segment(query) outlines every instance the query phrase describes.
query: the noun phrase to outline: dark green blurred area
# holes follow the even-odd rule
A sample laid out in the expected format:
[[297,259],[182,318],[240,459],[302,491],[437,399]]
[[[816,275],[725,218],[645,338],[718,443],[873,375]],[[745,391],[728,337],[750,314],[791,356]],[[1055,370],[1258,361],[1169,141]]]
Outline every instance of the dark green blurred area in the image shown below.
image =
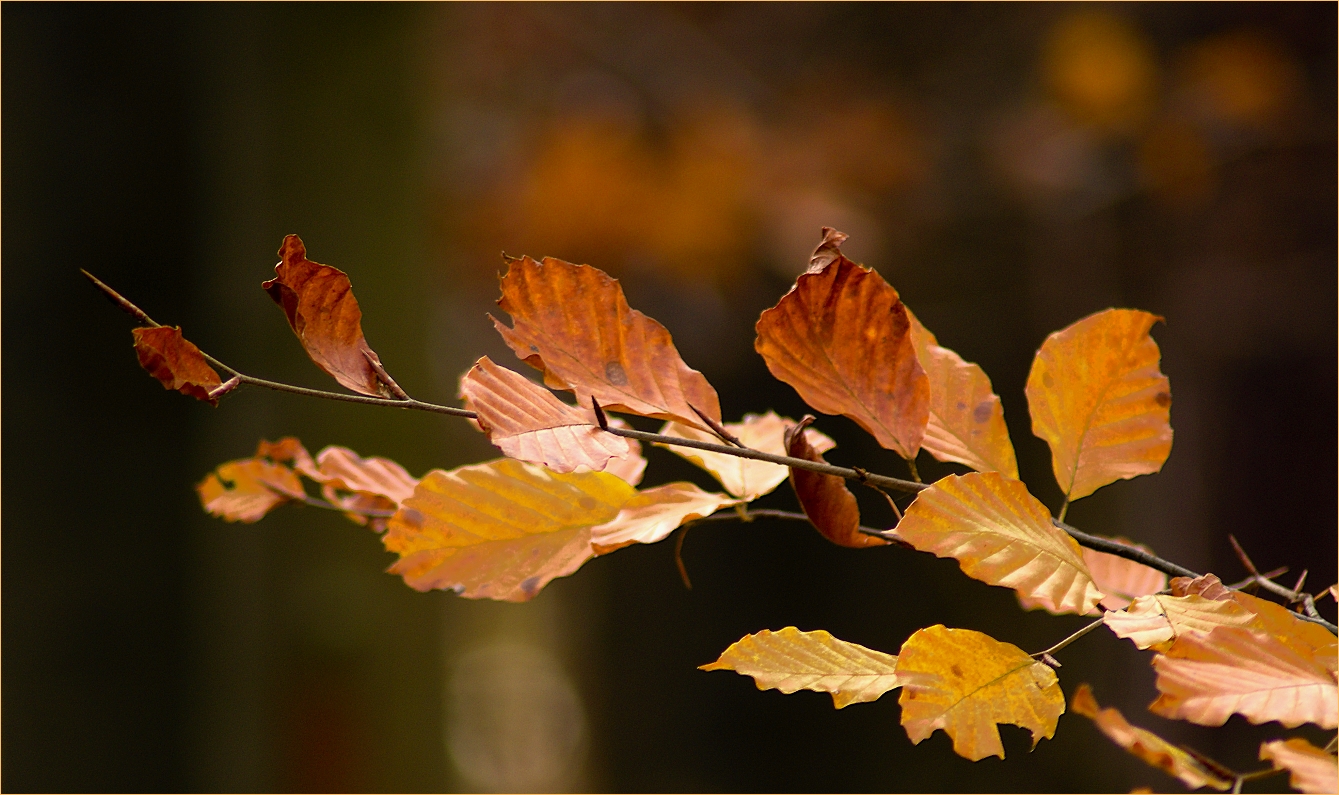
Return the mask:
[[[689,532],[683,551],[694,589],[681,585],[668,542],[598,558],[522,606],[416,593],[383,571],[393,560],[370,531],[314,509],[282,508],[257,525],[230,525],[203,515],[192,488],[209,469],[282,435],[396,459],[416,475],[491,458],[495,451],[465,422],[242,389],[215,409],[165,391],[135,365],[126,319],[79,277],[83,266],[222,360],[258,376],[332,390],[261,290],[284,234],[300,233],[311,257],[352,275],[369,340],[398,382],[419,399],[454,403],[457,377],[479,356],[515,361],[489,326],[502,250],[593,263],[621,277],[631,303],[668,326],[683,356],[719,389],[727,419],[770,408],[796,418],[807,409],[752,353],[752,324],[800,272],[825,223],[852,234],[847,253],[881,271],[941,342],[983,366],[1003,399],[1025,482],[1053,509],[1059,501],[1045,444],[1031,436],[1022,389],[1032,354],[1047,333],[1106,306],[1135,306],[1167,317],[1155,331],[1172,384],[1175,448],[1162,474],[1112,485],[1071,507],[1069,519],[1087,531],[1130,537],[1195,570],[1243,576],[1225,538],[1232,532],[1264,570],[1288,564],[1315,592],[1336,580],[1336,10],[1333,4],[322,5],[3,4],[4,507],[2,788],[8,791],[420,791],[453,790],[764,791],[1112,791],[1181,785],[1132,759],[1072,714],[1030,754],[1025,731],[1002,727],[1008,760],[963,761],[941,732],[914,748],[899,725],[895,698],[835,711],[825,694],[758,692],[747,677],[695,670],[746,633],[795,625],[893,653],[915,629],[937,623],[983,631],[1028,650],[1044,649],[1084,622],[1019,611],[1012,593],[964,578],[953,563],[895,549],[839,550],[799,523],[710,524]],[[1143,711],[1155,694],[1146,654],[1101,631],[1062,653],[1065,694],[1084,681],[1131,720],[1242,769],[1254,769],[1259,742],[1285,733],[1234,719],[1217,731],[1165,721]],[[828,459],[902,476],[904,466],[843,418],[817,423],[840,443]],[[655,450],[646,483],[710,479],[673,455]],[[862,493],[867,523],[890,521],[885,504]],[[785,486],[762,505],[793,508]],[[923,475],[959,471],[921,458]],[[1283,791],[1279,776],[1246,791]]]

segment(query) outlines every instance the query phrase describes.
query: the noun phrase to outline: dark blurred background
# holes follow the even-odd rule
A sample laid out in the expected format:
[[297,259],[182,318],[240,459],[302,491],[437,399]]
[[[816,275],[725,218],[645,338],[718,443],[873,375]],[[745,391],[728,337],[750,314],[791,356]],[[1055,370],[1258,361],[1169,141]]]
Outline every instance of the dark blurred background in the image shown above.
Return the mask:
[[[790,286],[826,224],[849,232],[848,255],[879,269],[942,342],[986,368],[1003,400],[1026,482],[1052,509],[1059,503],[1045,444],[1031,436],[1022,389],[1032,354],[1047,333],[1106,306],[1135,306],[1167,317],[1155,331],[1173,387],[1175,446],[1162,474],[1113,484],[1070,509],[1078,527],[1137,540],[1195,570],[1243,576],[1225,538],[1233,532],[1262,568],[1308,569],[1311,591],[1336,581],[1336,5],[1323,3],[655,5],[5,4],[3,20],[3,790],[1120,791],[1180,784],[1129,757],[1072,714],[1030,754],[1024,730],[1003,727],[1007,761],[958,759],[942,733],[911,747],[893,697],[835,712],[826,694],[758,692],[747,677],[695,670],[744,634],[796,624],[892,653],[914,629],[936,623],[978,629],[1032,651],[1060,640],[1084,620],[1020,612],[1011,593],[964,578],[953,563],[895,549],[839,550],[799,523],[716,524],[692,530],[683,549],[694,590],[680,584],[669,543],[628,549],[591,563],[522,606],[416,593],[383,571],[393,560],[370,531],[314,509],[283,508],[257,525],[230,525],[204,516],[191,487],[214,466],[284,434],[397,459],[416,475],[493,457],[482,436],[455,420],[243,390],[214,408],[165,391],[135,365],[127,319],[78,276],[84,266],[224,361],[257,375],[329,389],[260,287],[284,233],[301,233],[312,257],[352,274],[369,340],[400,383],[422,400],[454,402],[457,378],[481,354],[516,364],[489,326],[502,250],[594,263],[622,279],[631,303],[666,324],[685,359],[718,387],[727,418],[771,408],[794,418],[806,408],[753,354],[751,324]],[[1247,770],[1278,725],[1205,730],[1145,713],[1155,693],[1146,653],[1098,632],[1062,654],[1065,694],[1084,681],[1135,721]],[[844,419],[819,419],[840,445],[828,458],[898,475],[904,467]],[[654,450],[646,483],[709,478],[670,454]],[[862,494],[868,523],[889,521],[886,507]],[[785,487],[762,504],[793,507]],[[921,460],[930,476],[956,470]],[[1249,786],[1280,790],[1281,776]]]

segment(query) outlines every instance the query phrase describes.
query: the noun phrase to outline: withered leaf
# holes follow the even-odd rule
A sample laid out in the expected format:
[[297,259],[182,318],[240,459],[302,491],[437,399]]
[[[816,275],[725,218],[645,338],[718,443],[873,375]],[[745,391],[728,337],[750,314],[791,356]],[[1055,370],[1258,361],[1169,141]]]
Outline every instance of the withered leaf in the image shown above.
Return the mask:
[[283,310],[293,331],[314,363],[346,388],[365,395],[402,398],[408,397],[385,371],[376,353],[368,346],[361,328],[361,311],[351,289],[351,282],[345,273],[333,267],[308,260],[303,242],[297,235],[287,235],[281,245],[275,278],[263,283],[262,287]]
[[221,378],[205,359],[199,348],[183,337],[179,327],[158,326],[147,328],[136,328],[132,330],[135,351],[140,365],[163,385],[165,389],[174,390],[216,406],[218,401],[211,392],[222,385]]
[[605,554],[634,543],[655,543],[663,539],[680,526],[691,520],[707,516],[738,501],[724,494],[705,492],[692,483],[676,482],[640,491],[624,504],[615,518],[591,529],[591,542],[597,554]]
[[759,690],[775,689],[789,695],[801,689],[831,693],[836,708],[840,709],[852,703],[871,702],[900,685],[895,669],[898,657],[837,639],[824,630],[800,631],[793,626],[774,632],[767,630],[746,636],[726,649],[717,661],[698,668],[705,671],[732,670],[753,678]]
[[1312,745],[1302,737],[1262,743],[1259,758],[1270,761],[1276,770],[1289,770],[1290,785],[1293,789],[1306,793],[1339,793],[1339,768],[1334,755]]
[[[769,493],[786,480],[789,471],[787,466],[698,449],[657,443],[709,472],[733,495],[748,502]],[[723,424],[724,429],[735,437],[746,447],[777,455],[787,455],[784,432],[795,422],[770,411],[762,415],[746,414],[741,422]],[[659,431],[664,435],[720,444],[719,438],[712,434],[675,423],[668,423]],[[810,427],[804,433],[810,448],[820,454],[835,447],[835,441]]]
[[[855,548],[886,545],[889,541],[860,532],[860,513],[856,499],[847,487],[843,478],[790,467],[790,480],[804,513],[816,529],[827,539],[838,545]],[[816,462],[824,462],[823,456],[811,447],[804,430],[813,419],[812,415],[806,415],[799,423],[787,429],[784,439],[788,456]]]
[[846,415],[873,435],[882,446],[912,460],[921,447],[929,415],[930,385],[912,344],[908,315],[896,291],[878,273],[847,260],[838,249],[846,235],[824,227],[824,241],[814,253],[810,267],[776,306],[763,312],[757,324],[755,347],[775,377],[791,385],[806,403],[821,413]]
[[507,273],[501,278],[502,296],[497,304],[512,317],[512,328],[493,317],[495,327],[516,355],[543,372],[546,386],[575,392],[579,406],[590,407],[592,396],[606,409],[669,420],[709,430],[694,408],[718,423],[721,419],[718,395],[700,372],[690,369],[680,357],[668,331],[660,323],[629,307],[620,284],[602,271],[588,265],[576,265],[548,257],[540,261],[525,257],[510,262]]
[[206,512],[226,520],[252,523],[260,520],[273,508],[290,500],[301,500],[305,495],[301,482],[292,469],[257,458],[225,462],[196,486],[196,491]]

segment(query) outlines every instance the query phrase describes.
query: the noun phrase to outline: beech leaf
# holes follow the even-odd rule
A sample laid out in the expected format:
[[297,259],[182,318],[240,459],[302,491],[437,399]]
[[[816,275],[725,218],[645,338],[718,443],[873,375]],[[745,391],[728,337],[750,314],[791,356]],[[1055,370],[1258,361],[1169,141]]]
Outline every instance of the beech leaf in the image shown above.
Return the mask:
[[621,478],[602,472],[560,474],[540,466],[511,459],[502,459],[447,471],[435,470],[427,474],[391,519],[382,543],[401,558],[389,569],[416,590],[449,589],[464,597],[527,601],[553,578],[570,575],[593,556],[591,528],[613,519],[636,491]]
[[1339,768],[1336,763],[1336,756],[1312,745],[1304,738],[1291,738],[1262,743],[1259,758],[1270,762],[1276,770],[1289,770],[1290,787],[1305,793],[1339,793]]
[[[647,465],[647,460],[642,454],[642,446],[638,440],[621,437],[628,443],[628,453],[611,458],[603,470],[619,477],[634,486],[638,485],[641,481]],[[618,417],[607,417],[607,422],[610,427],[629,429],[630,425]]]
[[762,313],[756,325],[755,349],[764,359],[772,375],[792,386],[806,403],[821,413],[847,416],[875,437],[879,444],[913,460],[921,447],[929,415],[930,383],[912,345],[909,316],[896,291],[878,273],[842,257],[839,244],[848,236],[825,227],[824,239],[812,257],[810,266],[778,304]]
[[901,722],[914,745],[941,728],[951,737],[955,753],[974,762],[991,755],[1005,758],[996,724],[1015,724],[1031,732],[1034,748],[1039,739],[1052,737],[1066,703],[1053,670],[1015,646],[1000,642],[980,632],[937,625],[917,631],[905,642],[897,658],[895,672],[901,684]]
[[280,262],[275,266],[276,277],[263,283],[262,287],[283,310],[293,331],[314,363],[347,389],[366,395],[404,399],[408,397],[385,371],[376,353],[368,346],[361,328],[361,311],[351,289],[351,282],[345,273],[333,267],[308,260],[303,242],[297,235],[287,235],[279,249]]
[[708,430],[697,410],[719,423],[721,418],[718,396],[702,374],[685,365],[664,326],[628,305],[620,284],[602,271],[588,265],[577,265],[547,257],[540,261],[527,257],[512,261],[501,280],[502,296],[497,305],[512,317],[512,328],[493,317],[495,327],[516,355],[544,373],[544,383],[554,389],[574,391],[579,406],[590,406],[592,396],[606,409],[669,420]]
[[684,523],[709,515],[738,501],[724,494],[704,492],[693,483],[676,482],[640,491],[623,505],[615,518],[591,529],[591,542],[597,554],[605,554],[634,543],[650,544],[662,540]]
[[957,559],[965,574],[987,583],[1011,588],[1055,613],[1090,613],[1104,594],[1096,587],[1076,541],[1053,525],[1047,509],[1019,482],[996,472],[946,476],[919,493],[896,528],[897,535],[920,550]]
[[[790,467],[790,480],[803,511],[815,528],[829,541],[842,546],[856,548],[887,545],[889,541],[860,532],[860,515],[856,499],[847,487],[844,478]],[[816,462],[824,462],[823,456],[812,448],[804,431],[807,425],[815,418],[807,414],[799,423],[787,429],[784,439],[788,456]]]
[[221,378],[207,362],[199,348],[184,338],[179,327],[158,326],[149,328],[136,328],[132,330],[135,351],[140,365],[163,385],[165,389],[173,390],[217,406],[216,395],[210,394],[222,384]]
[[1198,595],[1214,600],[1231,602],[1253,615],[1252,621],[1245,626],[1250,629],[1267,633],[1305,657],[1311,658],[1330,671],[1336,670],[1336,656],[1339,652],[1336,636],[1317,624],[1302,620],[1297,615],[1280,605],[1244,592],[1231,590],[1223,586],[1215,575],[1207,574],[1197,578],[1177,577],[1170,582],[1173,595]]
[[[769,493],[786,480],[789,470],[787,466],[699,449],[656,443],[711,473],[729,493],[745,501],[751,501]],[[777,455],[787,455],[784,432],[795,422],[770,411],[763,415],[746,414],[741,422],[723,424],[724,429],[734,436],[746,447]],[[660,430],[661,434],[680,438],[719,443],[719,438],[713,434],[675,423],[668,423]],[[820,454],[837,446],[831,438],[813,429],[805,429],[805,436],[810,448]]]
[[[1159,592],[1167,587],[1168,578],[1166,574],[1150,567],[1116,555],[1081,546],[1081,554],[1097,588],[1105,594],[1099,605],[1108,610],[1120,610],[1129,606],[1134,598]],[[1037,601],[1021,595],[1019,601],[1021,606],[1028,610],[1045,607]],[[1132,543],[1122,538],[1110,539],[1119,541],[1152,554],[1152,550],[1145,545]]]
[[[361,525],[367,525],[377,532],[385,531],[388,519],[382,516],[368,516],[369,512],[395,511],[403,501],[412,495],[418,482],[401,465],[389,459],[377,457],[362,458],[349,448],[329,445],[316,456],[316,471],[308,476],[322,483],[322,495],[329,502],[346,510],[346,517]],[[300,465],[297,471],[304,472]]]
[[824,630],[801,631],[794,627],[787,627],[775,632],[768,630],[746,636],[726,649],[717,661],[698,668],[705,671],[732,670],[753,678],[759,690],[776,689],[786,695],[802,689],[830,693],[838,710],[852,703],[871,702],[900,685],[895,669],[898,657],[837,639]]
[[1117,636],[1131,640],[1138,648],[1164,650],[1178,637],[1188,632],[1206,633],[1219,626],[1248,627],[1255,623],[1256,615],[1231,601],[1215,601],[1196,595],[1175,596],[1155,594],[1139,597],[1125,610],[1108,612],[1103,616],[1107,627]]
[[257,458],[227,462],[220,465],[195,487],[205,511],[231,522],[255,523],[280,504],[294,499],[301,500],[305,495],[301,482],[292,469]]
[[1143,311],[1108,308],[1048,336],[1035,357],[1025,388],[1035,434],[1049,443],[1052,453],[1053,472],[1068,501],[1084,497],[1113,481],[1158,472],[1170,453],[1173,435],[1169,420],[1171,397],[1168,378],[1159,371],[1160,350],[1148,332],[1159,317]]
[[568,473],[582,467],[592,471],[604,470],[612,458],[628,455],[632,450],[625,439],[601,430],[591,410],[582,411],[559,400],[548,390],[530,381],[520,374],[497,365],[485,355],[462,378],[460,392],[468,407],[476,411],[478,424],[493,444],[509,457],[544,465],[557,472]]

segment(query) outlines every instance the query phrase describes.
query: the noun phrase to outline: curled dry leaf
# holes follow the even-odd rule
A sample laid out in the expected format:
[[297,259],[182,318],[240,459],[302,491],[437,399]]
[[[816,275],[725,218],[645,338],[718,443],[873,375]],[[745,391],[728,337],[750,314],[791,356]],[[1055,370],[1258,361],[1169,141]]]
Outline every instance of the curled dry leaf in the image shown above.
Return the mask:
[[[1134,598],[1159,592],[1167,587],[1167,575],[1155,569],[1116,555],[1081,547],[1082,556],[1097,588],[1105,594],[1099,605],[1108,610],[1119,610],[1127,607]],[[1037,601],[1019,594],[1020,605],[1027,610],[1045,607]],[[1126,538],[1113,539],[1152,554],[1152,550],[1144,545],[1131,543]]]
[[915,459],[925,434],[930,402],[930,382],[916,355],[910,333],[910,319],[896,291],[878,273],[845,259],[838,248],[847,235],[824,227],[824,239],[812,257],[810,267],[776,306],[763,312],[757,324],[755,347],[774,376],[792,386],[806,403],[821,413],[846,415],[875,437],[879,444],[908,459]]
[[1339,793],[1339,768],[1334,755],[1312,745],[1302,737],[1261,743],[1259,759],[1270,761],[1275,770],[1289,770],[1290,785],[1293,789],[1306,793]]
[[583,411],[560,401],[549,391],[515,372],[497,365],[485,355],[461,379],[460,393],[467,406],[477,412],[477,423],[493,444],[509,457],[544,465],[557,472],[567,473],[582,468],[593,471],[604,470],[612,458],[629,455],[632,450],[625,439],[606,432],[599,427],[592,411]]
[[[745,501],[751,501],[769,493],[786,480],[789,470],[786,466],[693,448],[659,444],[711,473],[729,493]],[[733,435],[746,447],[777,455],[787,455],[785,432],[795,422],[770,411],[763,415],[746,414],[741,422],[724,424],[724,429]],[[675,423],[668,423],[659,431],[664,435],[707,442],[719,443],[719,438],[712,434]],[[803,431],[810,449],[820,454],[834,448],[835,442],[824,434],[810,428]]]
[[[790,467],[790,480],[804,513],[816,529],[827,539],[838,545],[855,548],[887,545],[888,541],[861,532],[859,511],[856,499],[847,487],[843,478]],[[804,431],[807,425],[815,419],[807,414],[799,423],[787,429],[784,439],[788,456],[816,462],[824,462],[823,456],[812,448]]]
[[406,399],[406,395],[385,371],[376,353],[368,346],[361,328],[361,311],[351,289],[351,282],[345,273],[333,267],[307,260],[304,244],[297,235],[287,235],[279,251],[280,261],[276,266],[276,277],[263,283],[262,287],[283,310],[293,331],[314,363],[347,389],[366,395]]
[[990,755],[1005,757],[996,724],[1015,724],[1031,732],[1034,747],[1041,738],[1052,738],[1059,716],[1064,713],[1065,701],[1053,670],[1015,646],[1000,642],[980,632],[937,625],[917,631],[905,642],[897,658],[895,672],[901,684],[902,724],[914,745],[941,728],[951,737],[955,753],[974,762]]
[[301,500],[306,496],[302,484],[294,471],[283,465],[271,463],[260,458],[251,458],[224,463],[197,485],[196,489],[205,511],[224,520],[251,523],[258,521],[275,507],[290,500]]
[[596,554],[605,554],[634,543],[656,543],[687,522],[709,515],[720,509],[739,502],[724,494],[704,492],[695,485],[687,482],[676,482],[640,491],[623,505],[615,518],[591,529],[591,542]]
[[406,583],[417,590],[450,589],[465,597],[526,602],[552,579],[572,574],[593,555],[591,528],[613,519],[636,491],[621,478],[604,472],[560,473],[509,458],[427,474],[391,519],[382,543],[401,558],[389,571],[403,576]]
[[1130,725],[1116,708],[1100,709],[1087,683],[1079,685],[1069,706],[1075,713],[1090,718],[1105,735],[1128,752],[1150,765],[1178,779],[1191,789],[1206,787],[1224,791],[1233,786],[1233,781],[1221,777],[1185,750],[1144,729]]
[[1054,474],[1068,501],[1079,499],[1116,480],[1158,472],[1169,455],[1173,436],[1169,420],[1171,396],[1168,378],[1159,371],[1160,351],[1148,331],[1160,318],[1144,311],[1108,308],[1048,336],[1035,357],[1025,388],[1035,435],[1049,442]]
[[939,345],[935,338],[908,309],[913,344],[920,364],[929,379],[929,414],[922,447],[938,460],[962,463],[978,471],[998,471],[1014,479],[1018,478],[1016,458],[1004,418],[1001,400],[993,391],[990,379],[978,365],[965,361],[955,351]]
[[158,326],[149,328],[136,328],[132,330],[135,351],[140,365],[166,388],[217,405],[217,395],[210,394],[222,384],[220,377],[207,362],[199,348],[183,337],[179,327]]
[[955,557],[966,575],[987,583],[1011,588],[1052,612],[1087,614],[1105,596],[1095,585],[1076,541],[1053,525],[1047,509],[1029,493],[1024,485],[995,471],[945,477],[919,493],[896,529],[900,537],[917,548],[941,557]]
[[680,357],[668,331],[660,323],[629,307],[620,284],[599,269],[546,257],[541,261],[525,257],[510,262],[507,273],[501,278],[502,296],[497,304],[514,320],[511,328],[494,318],[495,327],[516,355],[543,372],[546,386],[575,392],[579,406],[589,406],[593,396],[603,408],[679,422],[706,430],[711,429],[697,414],[694,408],[719,423],[721,418],[718,395],[700,372],[690,369]]
[[759,690],[776,689],[788,695],[802,689],[831,693],[836,708],[840,709],[852,703],[871,702],[900,685],[895,669],[898,657],[837,639],[823,629],[809,632],[787,627],[775,632],[768,630],[746,636],[726,649],[715,663],[699,666],[700,671],[731,670],[753,678]]

